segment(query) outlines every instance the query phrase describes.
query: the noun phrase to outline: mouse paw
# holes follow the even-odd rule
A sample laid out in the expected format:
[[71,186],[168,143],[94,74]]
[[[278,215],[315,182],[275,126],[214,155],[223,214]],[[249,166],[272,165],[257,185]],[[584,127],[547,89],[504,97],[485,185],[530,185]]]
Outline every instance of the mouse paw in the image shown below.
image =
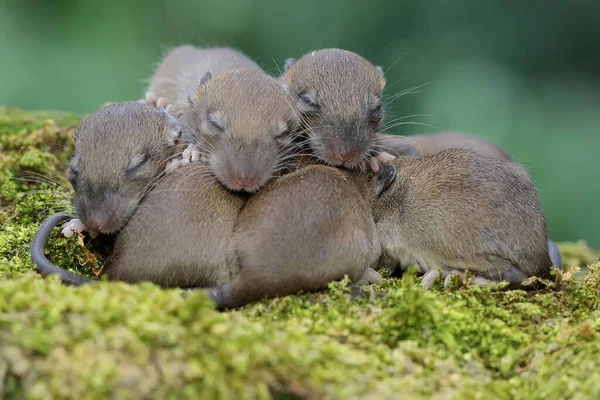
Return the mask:
[[150,91],[148,91],[145,96],[145,102],[150,105],[156,106],[156,105],[158,98],[154,92]]
[[193,145],[189,145],[183,152],[182,155],[183,159],[188,160],[192,162],[200,161],[202,158],[201,152],[199,147],[195,145],[191,144]]
[[63,228],[61,232],[65,237],[71,237],[76,233],[80,233],[86,230],[86,228],[84,224],[78,219],[73,219],[69,221],[62,225]]
[[356,283],[358,285],[379,284],[382,282],[382,277],[378,272],[371,268],[367,268],[363,275]]
[[159,108],[165,108],[169,105],[167,99],[163,97],[159,97],[156,102],[156,107]]
[[374,156],[369,157],[368,161],[370,166],[373,173],[377,173],[380,169],[382,164],[388,164],[392,162],[396,157],[386,152],[382,152]]
[[168,173],[172,172],[180,168],[181,168],[189,163],[190,162],[185,160],[187,159],[179,158],[175,158],[177,159],[170,160],[167,164],[165,168],[165,172]]
[[396,159],[397,158],[393,155],[387,152],[383,151],[384,152],[381,152],[375,156],[376,160],[381,164],[385,164],[390,163]]
[[[464,282],[465,278],[463,271],[453,269],[445,270],[441,273],[438,269],[432,269],[425,274],[422,278],[422,283],[421,281],[422,288],[427,290],[432,289],[434,285],[436,280],[441,277],[444,277],[444,287],[449,287],[453,276],[458,276],[461,281]],[[473,284],[482,286],[490,283],[494,283],[494,281],[477,275],[472,275],[470,283]]]

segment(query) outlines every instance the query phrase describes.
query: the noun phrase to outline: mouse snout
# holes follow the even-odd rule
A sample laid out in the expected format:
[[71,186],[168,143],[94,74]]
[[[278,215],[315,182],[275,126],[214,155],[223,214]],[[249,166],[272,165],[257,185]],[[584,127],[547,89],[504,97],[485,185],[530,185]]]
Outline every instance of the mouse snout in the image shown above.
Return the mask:
[[129,211],[130,206],[120,193],[106,192],[99,196],[95,194],[88,196],[83,196],[76,199],[76,213],[86,228],[91,233],[111,233],[120,230],[126,222],[127,215],[131,213]]
[[85,224],[88,230],[94,232],[106,233],[113,232],[121,228],[122,224],[121,218],[113,212],[108,213],[95,213],[90,216]]
[[334,144],[329,146],[329,151],[326,150],[324,155],[328,162],[336,166],[343,165],[351,164],[355,164],[360,161],[360,151],[352,146],[344,145]]
[[234,170],[231,175],[234,182],[234,187],[239,190],[254,191],[258,189],[259,183],[259,178],[254,174],[249,173],[249,171],[243,170]]

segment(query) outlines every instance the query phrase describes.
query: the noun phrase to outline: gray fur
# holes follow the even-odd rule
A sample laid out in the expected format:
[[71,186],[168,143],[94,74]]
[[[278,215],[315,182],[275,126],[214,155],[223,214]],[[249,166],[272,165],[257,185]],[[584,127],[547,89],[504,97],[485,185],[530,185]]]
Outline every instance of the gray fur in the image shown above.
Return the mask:
[[380,261],[381,266],[393,270],[397,268],[403,269],[416,264],[422,273],[438,267],[446,271],[470,269],[475,274],[494,281],[506,280],[517,286],[526,276],[548,277],[551,265],[548,252],[546,224],[536,190],[526,170],[515,163],[479,156],[469,150],[451,149],[422,157],[399,157],[394,162],[398,172],[396,179],[377,201],[374,211],[374,216],[383,250],[383,255]]
[[374,198],[373,184],[370,180],[346,171],[325,166],[312,165],[286,175],[270,183],[250,198],[239,216],[234,239],[236,243],[239,268],[231,283],[211,291],[213,298],[221,308],[238,307],[259,299],[293,294],[303,291],[312,291],[324,288],[330,282],[341,279],[346,275],[354,282],[366,283],[377,281],[378,273],[367,268],[375,264],[380,252],[380,248],[371,211]]
[[[379,151],[376,146],[376,132],[380,125],[381,118],[373,118],[373,112],[381,103],[381,97],[385,82],[380,70],[364,58],[349,51],[338,49],[324,49],[308,53],[295,62],[286,63],[286,71],[280,79],[282,84],[297,104],[297,108],[303,115],[306,135],[310,138],[310,147],[316,156],[330,165],[354,168],[360,165]],[[318,107],[306,107],[306,94]]]
[[148,281],[167,287],[210,287],[228,282],[236,262],[234,242],[231,240],[237,216],[244,203],[244,199],[228,191],[217,182],[207,166],[202,163],[193,163],[185,167],[165,175],[139,206],[126,228],[117,237],[114,253],[107,269],[107,273],[110,278],[129,282]]
[[[244,69],[234,69],[215,75],[196,90],[192,106],[186,109],[180,119],[189,131],[186,135],[205,152],[211,169],[219,181],[229,189],[254,192],[276,175],[293,140],[293,132],[298,128],[299,120],[285,93],[276,80],[260,70]],[[254,183],[244,185],[238,183],[242,178]]]

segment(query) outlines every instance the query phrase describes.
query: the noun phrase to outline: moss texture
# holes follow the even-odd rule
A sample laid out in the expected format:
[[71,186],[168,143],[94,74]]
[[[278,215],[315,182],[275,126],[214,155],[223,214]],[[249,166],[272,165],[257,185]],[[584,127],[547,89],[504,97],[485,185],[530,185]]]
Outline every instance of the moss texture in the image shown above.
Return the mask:
[[[62,286],[56,278],[42,279],[33,272],[27,249],[38,225],[52,212],[70,210],[71,190],[62,175],[73,147],[70,134],[80,117],[58,113],[33,113],[0,108],[0,391],[0,397],[9,399],[88,398],[212,398],[281,398],[354,398],[463,399],[513,398],[518,399],[600,399],[600,263],[594,262],[598,255],[582,242],[560,244],[565,268],[545,290],[528,293],[521,291],[497,291],[455,283],[451,288],[425,292],[419,288],[419,279],[408,273],[402,280],[386,278],[382,284],[367,288],[361,296],[353,296],[346,282],[333,283],[327,292],[293,296],[261,302],[233,312],[217,313],[201,291],[184,295],[178,290],[165,290],[150,284],[132,285],[104,282],[81,288]],[[92,277],[94,267],[76,238],[61,238],[56,232],[47,251],[56,263]]]

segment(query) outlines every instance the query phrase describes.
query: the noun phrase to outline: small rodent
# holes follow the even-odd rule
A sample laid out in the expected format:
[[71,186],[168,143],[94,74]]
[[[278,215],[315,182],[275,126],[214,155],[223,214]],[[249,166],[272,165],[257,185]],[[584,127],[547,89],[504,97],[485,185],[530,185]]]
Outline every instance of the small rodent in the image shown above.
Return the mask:
[[128,282],[149,281],[164,287],[210,287],[229,282],[231,278],[231,271],[236,265],[235,245],[232,236],[238,214],[245,202],[244,198],[229,191],[217,182],[206,164],[202,162],[196,162],[165,175],[145,197],[131,218],[126,229],[122,230],[116,239],[114,250],[105,270],[109,278]]
[[190,106],[183,111],[180,120],[184,126],[184,137],[190,138],[191,146],[200,148],[216,178],[230,190],[252,192],[256,191],[272,178],[277,176],[294,153],[292,145],[299,123],[298,115],[288,99],[286,94],[276,79],[257,69],[233,69],[205,78],[189,99]]
[[448,277],[453,273],[461,273],[469,267],[475,277],[474,282],[507,281],[515,288],[530,276],[548,278],[552,264],[548,253],[546,223],[534,185],[524,168],[514,163],[481,156],[465,149],[449,149],[424,157],[399,156],[393,163],[398,170],[396,180],[381,194],[373,210],[383,253],[379,266],[392,270],[416,265],[420,271],[427,273],[423,279],[423,287],[431,287],[438,272],[434,268],[439,267]]
[[259,66],[249,58],[237,50],[229,48],[200,48],[190,45],[182,45],[172,49],[165,55],[151,79],[149,88],[146,94],[146,102],[160,108],[170,106],[169,111],[178,116],[181,111],[174,105],[179,104],[185,107],[185,101],[207,74],[216,74],[228,70],[239,68],[255,69],[260,70]]
[[[457,132],[441,132],[443,133],[413,135],[406,137],[384,134],[379,135],[386,151],[396,156],[429,156],[444,150],[455,148],[470,150],[480,156],[493,158],[498,160],[507,161],[511,161],[511,157],[503,149],[491,142],[477,136],[469,134]],[[562,257],[558,246],[552,241],[548,239],[548,250],[554,267],[558,269],[562,269]]]
[[176,136],[181,132],[181,125],[165,111],[139,102],[124,102],[111,104],[98,110],[84,118],[74,132],[75,149],[66,174],[75,191],[74,199],[76,218],[64,225],[63,235],[70,236],[75,232],[87,230],[93,238],[99,233],[114,233],[123,227],[135,210],[140,200],[158,176],[162,174],[169,160],[177,151],[177,146],[170,145],[168,138]]
[[346,50],[332,48],[314,51],[297,60],[288,58],[285,65],[285,72],[280,78],[281,83],[295,102],[298,110],[302,116],[303,130],[307,137],[308,144],[315,156],[329,165],[355,169],[367,165],[376,173],[379,166],[379,161],[386,162],[394,158],[379,148],[376,133],[383,117],[382,92],[385,86],[385,80],[383,70],[357,54]]
[[302,291],[309,292],[325,288],[330,282],[342,279],[346,274],[355,284],[373,283],[381,281],[381,276],[372,269],[380,253],[380,247],[372,214],[372,207],[376,194],[393,179],[393,175],[381,176],[375,181],[347,170],[321,165],[311,165],[278,178],[250,197],[239,216],[234,236],[238,266],[231,282],[211,290],[211,296],[220,309],[239,307],[257,300],[294,294]]
[[443,132],[432,134],[423,134],[407,136],[399,136],[388,134],[378,133],[383,148],[393,155],[417,155],[424,156],[431,155],[444,150],[455,148],[460,148],[473,151],[481,156],[490,157],[501,160],[511,160],[510,156],[498,146],[491,142],[477,136],[469,134],[457,132]]

